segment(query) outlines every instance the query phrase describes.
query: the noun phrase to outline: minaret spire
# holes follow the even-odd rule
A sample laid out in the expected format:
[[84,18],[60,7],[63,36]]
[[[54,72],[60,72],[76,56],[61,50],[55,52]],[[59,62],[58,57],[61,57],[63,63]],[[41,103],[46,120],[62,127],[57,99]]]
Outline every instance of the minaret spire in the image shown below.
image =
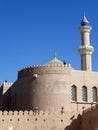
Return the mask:
[[92,28],[91,27],[90,25],[89,27],[89,22],[86,17],[85,14],[85,12],[83,18],[81,22],[81,27],[80,25],[79,30],[81,34],[81,45],[78,51],[79,51],[81,58],[81,70],[90,71],[92,71],[92,58],[91,58],[93,51],[94,53],[94,49],[90,44],[90,32]]
[[84,26],[89,25],[89,21],[87,19],[85,15],[85,11],[83,17],[83,18],[81,22],[81,26]]

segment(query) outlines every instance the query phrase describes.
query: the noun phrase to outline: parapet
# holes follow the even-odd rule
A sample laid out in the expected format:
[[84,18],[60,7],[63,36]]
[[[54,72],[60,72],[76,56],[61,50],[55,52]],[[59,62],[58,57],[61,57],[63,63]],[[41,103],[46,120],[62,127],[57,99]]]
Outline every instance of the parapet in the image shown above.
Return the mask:
[[6,81],[7,82],[4,81],[1,87],[3,88],[3,94],[11,87],[13,83],[8,82]]
[[[54,111],[56,112],[42,111],[34,111],[30,110],[32,111],[0,111],[0,130],[5,129],[3,130],[7,129],[6,130],[8,129],[9,130],[13,130],[14,127],[16,129],[27,130],[27,129],[31,130],[31,129],[34,130],[36,128],[37,130],[41,129],[45,130],[49,130],[53,129],[55,130],[60,129],[64,130],[66,126],[67,127],[70,124],[72,120],[71,117],[75,116],[74,115],[70,113],[72,112],[61,113],[60,111],[58,112]],[[73,118],[75,119],[78,117]],[[10,129],[8,128],[13,128]]]
[[37,75],[46,74],[64,74],[69,73],[70,69],[72,69],[70,64],[46,64],[44,65],[39,65],[29,66],[22,69],[18,71],[18,79],[23,78],[21,77],[25,77],[32,76],[32,75],[37,77]]
[[[23,116],[29,115],[27,116],[32,115],[32,116],[39,115],[65,115],[65,113],[57,112],[41,111],[31,111],[33,110],[27,111],[28,110],[22,111],[23,110],[17,111],[8,111],[4,110],[6,111],[0,111],[0,116],[3,115],[10,116],[14,115],[17,116],[22,115],[20,116],[24,115]],[[68,111],[67,114],[69,113]]]
[[6,83],[4,80],[3,85],[12,86],[13,83],[7,82]]

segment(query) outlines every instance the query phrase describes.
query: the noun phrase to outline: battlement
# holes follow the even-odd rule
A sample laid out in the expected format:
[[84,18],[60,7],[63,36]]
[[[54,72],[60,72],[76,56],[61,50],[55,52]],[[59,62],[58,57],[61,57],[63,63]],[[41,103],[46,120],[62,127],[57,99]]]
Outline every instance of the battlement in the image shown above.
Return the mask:
[[[41,111],[28,111],[24,110],[26,111],[0,111],[0,130],[6,130],[11,128],[11,130],[15,129],[20,130],[20,129],[23,130],[36,130],[34,129],[39,130],[53,130],[51,129],[55,130],[60,129],[64,130],[72,121],[71,117],[72,118],[73,116],[75,120],[78,117],[76,116],[75,116],[73,112],[65,112],[67,113],[57,112]],[[77,125],[80,122],[76,122]]]
[[4,81],[1,86],[2,90],[3,90],[2,93],[3,94],[14,84],[6,81]]
[[29,66],[22,69],[18,71],[18,78],[20,79],[22,77],[29,76],[33,74],[40,74],[38,75],[43,74],[64,74],[69,73],[70,68],[71,70],[71,65],[69,64],[64,64],[66,65],[62,64],[47,64],[43,65],[39,65]]
[[64,64],[66,65],[62,64],[47,64],[43,65],[39,65],[27,66],[19,70],[19,72],[25,70],[32,68],[37,68],[44,67],[42,68],[46,67],[44,68],[49,67],[58,67],[71,68],[71,65],[69,64]]
[[0,116],[15,116],[13,115],[17,116],[21,116],[19,115],[23,116],[27,116],[25,115],[30,116],[28,115],[36,116],[34,115],[38,116],[39,114],[39,116],[43,115],[47,116],[46,115],[54,116],[53,115],[63,116],[67,114],[68,115],[76,115],[72,112],[65,112],[67,113],[63,112],[57,112],[59,111],[55,112],[43,111],[31,111],[33,110],[27,111],[28,110],[22,111],[23,110],[17,111],[8,111],[4,110],[6,111],[0,111]]
[[4,81],[3,83],[4,87],[5,85],[8,86],[12,86],[13,83],[7,82]]

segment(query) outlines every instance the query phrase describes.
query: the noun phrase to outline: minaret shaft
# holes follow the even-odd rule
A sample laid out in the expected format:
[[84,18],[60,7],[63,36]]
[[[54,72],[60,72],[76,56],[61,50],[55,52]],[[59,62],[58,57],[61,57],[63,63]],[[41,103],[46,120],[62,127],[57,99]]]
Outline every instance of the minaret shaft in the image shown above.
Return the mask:
[[92,71],[92,64],[91,55],[82,55],[81,58],[81,70]]
[[81,39],[82,43],[80,44],[85,45],[89,45],[90,43],[90,37],[88,32],[85,32],[81,34]]
[[81,34],[81,45],[79,49],[79,51],[81,58],[81,70],[88,71],[92,71],[92,57],[91,57],[94,50],[94,49],[90,44],[90,32],[92,28],[90,27],[92,26],[88,26],[88,22],[89,23],[84,15],[83,21],[82,19],[81,25],[79,29],[79,30]]

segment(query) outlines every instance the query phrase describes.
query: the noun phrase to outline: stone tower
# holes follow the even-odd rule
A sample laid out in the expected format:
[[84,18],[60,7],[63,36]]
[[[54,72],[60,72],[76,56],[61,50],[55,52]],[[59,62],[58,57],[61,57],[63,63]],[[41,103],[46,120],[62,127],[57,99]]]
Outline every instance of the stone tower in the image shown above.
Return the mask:
[[81,70],[88,71],[92,71],[92,58],[91,58],[93,51],[94,53],[94,49],[90,44],[90,32],[92,28],[91,27],[90,25],[89,27],[89,22],[86,17],[84,13],[84,16],[81,22],[81,27],[80,25],[79,30],[81,34],[81,46],[80,46],[78,51],[79,51],[81,58]]

